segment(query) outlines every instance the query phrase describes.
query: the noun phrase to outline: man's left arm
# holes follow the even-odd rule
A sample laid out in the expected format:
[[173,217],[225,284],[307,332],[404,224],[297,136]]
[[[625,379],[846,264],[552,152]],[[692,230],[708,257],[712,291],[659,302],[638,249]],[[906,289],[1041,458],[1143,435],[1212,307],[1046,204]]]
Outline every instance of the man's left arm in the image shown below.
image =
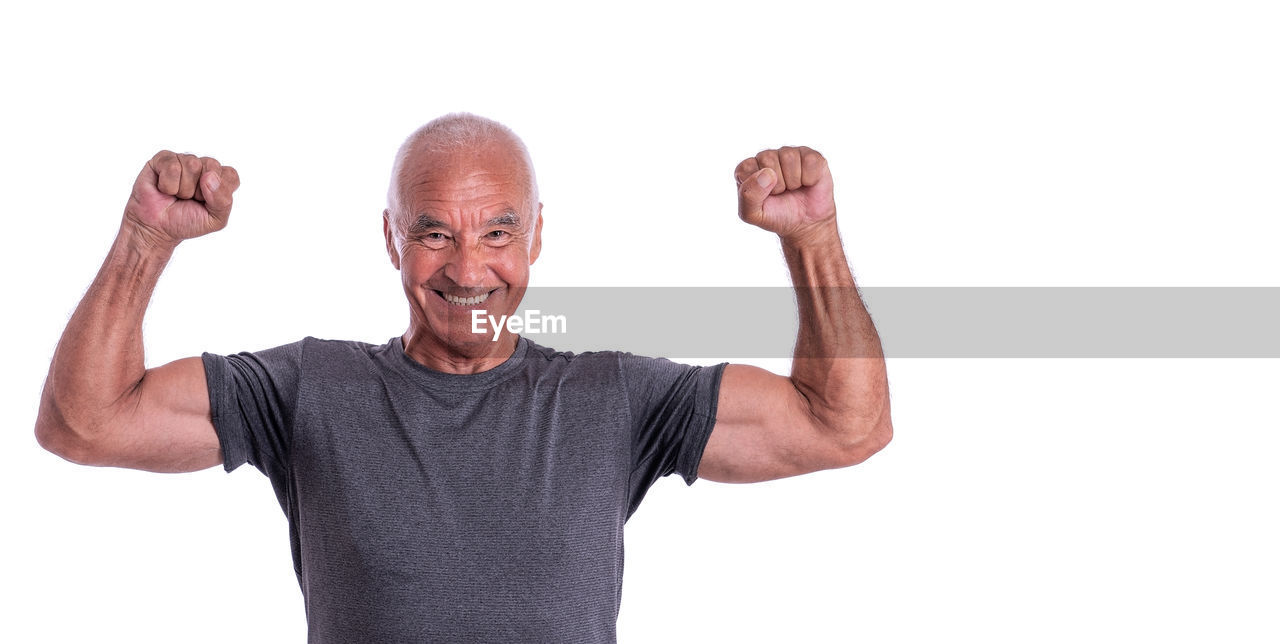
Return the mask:
[[837,230],[832,178],[824,156],[804,146],[765,151],[740,163],[735,172],[739,197],[739,215],[744,221],[779,234],[798,300],[800,327],[790,378],[751,366],[727,365],[721,381],[716,422],[697,469],[700,479],[738,483],[757,482],[857,464],[883,448],[892,436],[887,378],[880,339],[857,291]]

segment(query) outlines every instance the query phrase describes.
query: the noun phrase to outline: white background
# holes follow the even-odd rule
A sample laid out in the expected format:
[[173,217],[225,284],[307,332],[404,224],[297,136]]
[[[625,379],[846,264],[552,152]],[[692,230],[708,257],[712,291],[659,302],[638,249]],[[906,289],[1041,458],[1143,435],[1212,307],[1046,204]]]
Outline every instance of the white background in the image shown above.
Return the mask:
[[[438,114],[465,109],[505,121],[527,140],[539,173],[547,223],[534,285],[783,285],[787,280],[775,239],[736,220],[731,169],[760,148],[805,143],[826,153],[834,170],[843,237],[859,283],[866,286],[1280,286],[1275,246],[1280,160],[1280,21],[1271,2],[952,2],[662,4],[541,8],[488,5],[275,8],[226,2],[7,5],[0,17],[5,358],[0,467],[4,527],[0,551],[0,641],[304,642],[303,604],[289,560],[286,524],[266,479],[251,468],[176,476],[74,466],[38,449],[31,431],[44,371],[63,325],[106,253],[135,173],[161,147],[213,156],[238,167],[244,182],[228,229],[182,246],[156,292],[145,330],[150,365],[197,353],[263,349],[308,335],[382,342],[405,328],[403,296],[382,248],[379,218],[392,156],[403,135]],[[626,580],[619,630],[621,642],[1276,641],[1280,636],[1280,526],[1276,360],[901,360],[890,362],[896,440],[859,467],[747,487],[662,480],[628,526]]]

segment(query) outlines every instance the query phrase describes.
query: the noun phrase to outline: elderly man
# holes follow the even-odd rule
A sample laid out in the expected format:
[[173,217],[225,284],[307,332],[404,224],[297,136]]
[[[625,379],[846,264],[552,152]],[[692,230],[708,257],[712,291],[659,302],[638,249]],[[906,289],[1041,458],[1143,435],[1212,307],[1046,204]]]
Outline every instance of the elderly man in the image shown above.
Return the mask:
[[669,474],[728,482],[762,481],[859,463],[887,444],[891,431],[886,375],[877,334],[858,296],[837,234],[832,179],[823,156],[806,147],[762,151],[736,167],[741,219],[779,235],[793,281],[798,287],[801,328],[790,378],[742,365],[695,367],[618,352],[560,353],[509,332],[474,334],[471,313],[515,314],[541,249],[541,205],[530,157],[516,134],[489,119],[458,113],[430,122],[407,139],[396,158],[383,225],[388,255],[400,274],[409,309],[408,330],[382,345],[309,339],[265,351],[227,356],[207,354],[145,369],[140,324],[156,281],[178,243],[225,227],[239,174],[213,159],[160,151],[147,163],[135,181],[118,236],[97,278],[70,320],[54,355],[35,430],[41,445],[75,463],[178,472],[249,463],[268,475],[289,522],[293,556],[313,642],[472,641],[613,642],[621,592],[624,524],[655,480]]

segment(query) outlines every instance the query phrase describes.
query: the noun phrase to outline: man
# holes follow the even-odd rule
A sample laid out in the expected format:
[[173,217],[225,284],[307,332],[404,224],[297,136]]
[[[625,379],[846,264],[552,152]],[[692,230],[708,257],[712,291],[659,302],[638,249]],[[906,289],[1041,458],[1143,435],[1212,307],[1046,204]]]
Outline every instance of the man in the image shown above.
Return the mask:
[[742,365],[695,367],[615,352],[563,354],[507,332],[474,334],[471,313],[515,314],[541,249],[541,208],[531,159],[519,138],[498,122],[458,113],[435,120],[408,137],[396,158],[383,225],[388,256],[400,274],[410,312],[407,331],[383,345],[308,339],[259,353],[182,359],[156,368],[144,369],[140,322],[159,274],[178,243],[225,227],[240,177],[214,159],[160,152],[140,171],[108,259],[68,324],[53,359],[35,429],[41,445],[73,462],[173,472],[250,463],[268,475],[289,521],[294,562],[307,607],[310,641],[482,641],[613,642],[621,591],[622,527],[655,479],[677,471],[690,485],[697,477],[726,482],[762,481],[859,463],[886,445],[891,433],[886,377],[877,334],[858,296],[837,234],[832,179],[823,156],[807,148],[767,149],[736,168],[741,219],[779,235],[797,291],[801,328],[790,378]]

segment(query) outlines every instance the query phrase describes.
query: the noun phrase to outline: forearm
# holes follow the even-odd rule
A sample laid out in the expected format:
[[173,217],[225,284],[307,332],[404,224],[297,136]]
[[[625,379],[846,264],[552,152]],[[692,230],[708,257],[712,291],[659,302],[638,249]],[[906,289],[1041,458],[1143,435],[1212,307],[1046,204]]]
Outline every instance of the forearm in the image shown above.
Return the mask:
[[834,217],[802,237],[783,239],[783,250],[796,293],[800,323],[791,376],[793,383],[803,395],[814,418],[831,431],[840,432],[855,440],[870,431],[886,431],[889,420],[887,375],[879,336],[858,292],[840,240],[836,223]]
[[37,435],[43,444],[73,441],[87,443],[108,427],[123,405],[129,403],[145,373],[142,333],[142,321],[155,286],[173,251],[173,246],[161,243],[140,232],[126,220],[95,279],[73,314],[57,346],[43,392],[37,424]]

